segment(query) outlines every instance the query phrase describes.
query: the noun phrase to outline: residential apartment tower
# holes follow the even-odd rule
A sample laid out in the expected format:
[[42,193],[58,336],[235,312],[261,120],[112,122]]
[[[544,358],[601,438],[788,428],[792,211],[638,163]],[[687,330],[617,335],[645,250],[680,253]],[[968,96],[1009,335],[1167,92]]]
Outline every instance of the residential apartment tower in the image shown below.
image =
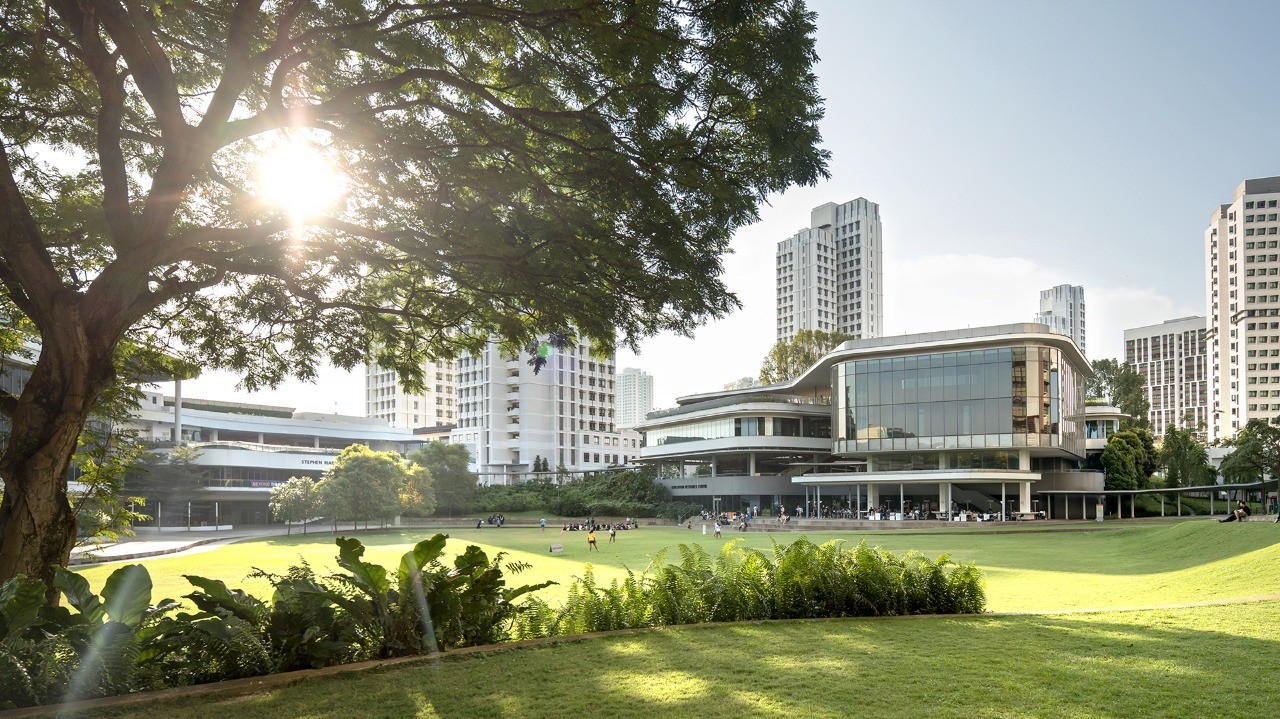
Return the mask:
[[1124,330],[1124,361],[1145,377],[1145,394],[1150,403],[1149,418],[1152,431],[1158,436],[1163,435],[1170,426],[1191,430],[1204,437],[1209,427],[1209,369],[1206,339],[1206,319],[1200,315],[1170,320],[1154,325]]
[[809,227],[778,243],[776,254],[776,336],[778,341],[789,341],[802,329],[845,333],[859,339],[878,337],[883,330],[883,265],[879,205],[863,197],[843,204],[828,203],[812,209]]
[[1280,238],[1280,176],[1245,180],[1236,190],[1232,201],[1213,210],[1205,234],[1206,272],[1207,346],[1210,368],[1208,440],[1229,439],[1253,417],[1270,421],[1280,416]]

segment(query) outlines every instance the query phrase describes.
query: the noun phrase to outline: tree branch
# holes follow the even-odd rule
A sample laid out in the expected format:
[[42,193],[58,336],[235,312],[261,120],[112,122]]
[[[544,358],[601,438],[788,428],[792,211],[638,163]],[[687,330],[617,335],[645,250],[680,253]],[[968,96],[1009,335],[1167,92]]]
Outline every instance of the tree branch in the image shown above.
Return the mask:
[[97,135],[96,147],[103,180],[103,211],[116,247],[120,247],[132,240],[134,233],[133,218],[131,213],[127,167],[121,145],[123,120],[125,113],[126,94],[122,76],[116,70],[116,59],[103,43],[95,22],[84,14],[79,6],[69,2],[58,2],[59,11],[80,43],[79,53],[97,83],[100,106],[96,119]]
[[47,329],[54,320],[53,316],[58,294],[64,289],[47,249],[44,245],[40,230],[16,183],[3,141],[0,141],[0,280],[5,284],[11,300],[42,330]]

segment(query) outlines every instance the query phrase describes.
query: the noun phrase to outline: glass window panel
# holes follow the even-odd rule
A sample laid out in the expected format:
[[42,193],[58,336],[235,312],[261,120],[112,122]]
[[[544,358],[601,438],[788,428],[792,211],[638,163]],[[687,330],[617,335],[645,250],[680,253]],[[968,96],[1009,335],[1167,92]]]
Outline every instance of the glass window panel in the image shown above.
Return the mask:
[[999,363],[983,364],[984,380],[984,397],[989,398],[1007,396],[1009,390],[1007,385],[1001,385],[999,381],[1000,367]]
[[891,401],[895,404],[901,405],[905,400],[905,371],[901,370],[896,370],[892,373],[891,386]]
[[930,434],[933,436],[939,436],[944,434],[945,425],[943,416],[945,405],[941,402],[933,402],[928,405],[930,416]]
[[944,405],[944,434],[950,436],[958,434],[959,420],[959,407],[957,402],[946,402]]

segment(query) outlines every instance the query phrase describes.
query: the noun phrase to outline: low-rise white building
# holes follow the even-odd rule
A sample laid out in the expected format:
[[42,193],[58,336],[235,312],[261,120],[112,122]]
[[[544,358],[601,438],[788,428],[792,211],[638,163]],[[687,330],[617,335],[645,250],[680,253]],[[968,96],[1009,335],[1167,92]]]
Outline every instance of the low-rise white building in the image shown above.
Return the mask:
[[324,471],[332,466],[340,451],[353,444],[363,444],[377,450],[407,454],[423,442],[408,429],[390,427],[382,420],[322,413],[297,412],[287,407],[195,399],[181,399],[147,391],[128,429],[136,430],[141,439],[163,449],[179,442],[198,451],[195,463],[206,474],[205,489],[190,497],[190,506],[164,508],[164,524],[173,524],[175,516],[185,523],[189,510],[192,524],[263,524],[271,521],[267,507],[271,488],[297,475],[319,479]]

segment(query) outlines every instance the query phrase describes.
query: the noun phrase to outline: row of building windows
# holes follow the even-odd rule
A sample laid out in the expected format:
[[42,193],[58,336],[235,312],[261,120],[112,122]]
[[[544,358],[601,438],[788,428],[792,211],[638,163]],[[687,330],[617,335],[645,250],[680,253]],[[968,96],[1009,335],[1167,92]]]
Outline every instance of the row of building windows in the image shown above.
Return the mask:
[[[1267,200],[1251,201],[1245,201],[1245,209],[1253,209],[1256,207],[1260,209],[1266,207],[1270,207],[1272,208],[1277,207],[1277,200],[1271,199],[1273,200]],[[1230,219],[1234,219],[1234,214],[1233,212]],[[1273,215],[1271,219],[1276,219]]]

